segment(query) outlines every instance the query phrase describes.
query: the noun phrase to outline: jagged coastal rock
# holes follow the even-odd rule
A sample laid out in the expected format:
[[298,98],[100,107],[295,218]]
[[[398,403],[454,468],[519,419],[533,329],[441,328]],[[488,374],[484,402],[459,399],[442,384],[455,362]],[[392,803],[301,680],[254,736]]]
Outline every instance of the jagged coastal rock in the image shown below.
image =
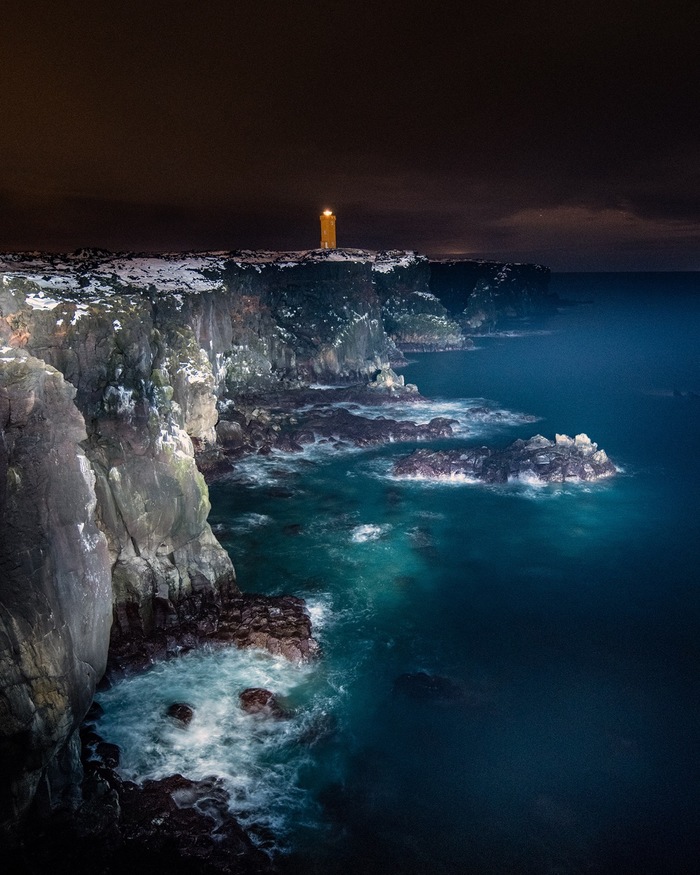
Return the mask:
[[46,810],[59,803],[73,804],[81,775],[77,731],[105,669],[112,616],[111,566],[106,537],[96,524],[95,476],[81,447],[87,436],[83,419],[73,402],[76,391],[54,368],[20,350],[1,347],[0,352],[0,420],[3,430],[0,446],[0,681],[0,813],[3,823],[15,822],[37,795]]
[[108,678],[115,679],[127,673],[144,669],[156,661],[175,658],[204,644],[211,646],[233,645],[242,649],[259,648],[299,664],[311,661],[318,655],[319,647],[312,635],[311,621],[303,600],[293,596],[271,596],[241,593],[235,588],[207,599],[189,598],[176,605],[163,599],[156,598],[156,627],[148,633],[137,633],[112,640],[107,669]]
[[402,253],[388,252],[378,254],[375,264],[374,276],[378,295],[381,301],[385,329],[391,338],[402,352],[429,351],[440,351],[470,347],[473,343],[463,335],[459,324],[451,317],[446,308],[430,287],[431,269],[427,258],[416,253]]
[[205,643],[262,648],[300,663],[318,653],[305,603],[292,597],[246,596],[239,591],[232,562],[207,523],[210,506],[203,470],[212,474],[240,452],[298,451],[313,441],[360,446],[391,440],[449,437],[452,423],[442,418],[419,424],[312,405],[302,419],[295,414],[309,384],[362,382],[356,401],[377,404],[419,396],[389,365],[404,362],[402,350],[464,348],[474,320],[435,294],[431,264],[417,253],[335,250],[283,253],[249,251],[141,256],[82,250],[69,256],[30,253],[0,256],[0,485],[2,525],[0,554],[0,771],[3,777],[0,818],[3,830],[13,830],[33,804],[43,811],[80,805],[81,766],[77,730],[108,662],[113,673],[134,670]]
[[599,449],[584,433],[573,438],[557,434],[554,441],[538,435],[526,441],[518,440],[503,450],[480,447],[457,450],[435,451],[420,449],[395,463],[393,471],[397,477],[458,481],[478,481],[488,483],[503,483],[514,480],[543,483],[556,483],[582,481],[594,481],[613,476],[617,470],[603,449]]

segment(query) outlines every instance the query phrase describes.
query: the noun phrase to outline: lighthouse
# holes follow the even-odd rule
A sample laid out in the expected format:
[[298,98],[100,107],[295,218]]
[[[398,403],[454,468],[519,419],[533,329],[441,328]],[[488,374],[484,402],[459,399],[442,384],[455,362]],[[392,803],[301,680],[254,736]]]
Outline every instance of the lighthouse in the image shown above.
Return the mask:
[[336,248],[336,217],[330,209],[326,209],[320,216],[321,236],[320,249],[331,249]]

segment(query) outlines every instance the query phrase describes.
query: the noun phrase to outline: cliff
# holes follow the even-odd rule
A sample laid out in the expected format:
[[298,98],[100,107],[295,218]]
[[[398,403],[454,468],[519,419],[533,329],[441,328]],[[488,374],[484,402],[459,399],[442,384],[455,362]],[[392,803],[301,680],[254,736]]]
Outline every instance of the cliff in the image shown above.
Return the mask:
[[[81,775],[72,740],[105,667],[108,642],[122,654],[131,643],[186,622],[194,625],[194,638],[211,631],[222,637],[233,633],[215,623],[224,602],[233,621],[241,613],[233,566],[208,526],[208,490],[195,462],[195,447],[205,453],[216,441],[217,404],[239,390],[368,376],[386,361],[391,345],[382,328],[380,305],[372,284],[372,255],[362,252],[318,257],[312,254],[240,253],[229,255],[137,257],[85,251],[70,256],[10,255],[0,268],[0,341],[8,351],[3,360],[3,484],[8,491],[4,504],[2,562],[9,570],[3,585],[2,699],[3,774],[12,776],[1,820],[11,824],[29,806],[41,781],[50,786],[48,805],[60,803],[58,792],[63,783],[77,785]],[[293,654],[310,652],[301,606],[293,606],[282,644],[271,633],[261,645]],[[99,564],[99,602],[90,593],[92,572],[84,569],[78,529],[97,543],[91,561]],[[18,416],[25,407],[32,412],[31,428]],[[264,615],[268,607],[256,605],[243,611]],[[89,672],[73,669],[73,662],[92,666]],[[244,647],[248,639],[239,632],[235,640]],[[63,508],[57,497],[71,493]],[[61,764],[66,781],[54,775]],[[85,487],[73,483],[81,475]]]
[[3,347],[0,351],[0,419],[4,431],[0,449],[0,712],[0,773],[3,779],[0,801],[1,822],[12,821],[29,806],[36,793],[46,808],[64,801],[70,804],[75,785],[74,776],[80,774],[80,753],[76,730],[90,704],[97,683],[105,669],[112,610],[110,563],[106,538],[96,525],[95,476],[80,445],[87,438],[83,419],[73,403],[76,391],[54,368],[21,351]]
[[385,252],[378,254],[375,265],[375,283],[381,303],[385,330],[402,352],[458,349],[469,345],[458,323],[451,318],[445,306],[430,288],[430,266],[427,258],[412,252],[408,253]]
[[[208,489],[196,462],[216,455],[219,412],[235,410],[241,394],[296,388],[315,382],[366,381],[402,356],[399,349],[446,349],[463,347],[464,308],[454,288],[442,303],[430,288],[435,279],[427,259],[414,253],[332,250],[291,253],[247,252],[138,256],[83,250],[68,256],[22,254],[0,257],[0,308],[2,451],[3,515],[0,666],[0,731],[3,774],[11,776],[2,809],[2,823],[12,824],[26,811],[40,786],[48,808],[61,802],[81,778],[75,755],[75,732],[104,669],[108,645],[134,664],[178,647],[173,630],[188,627],[191,641],[216,638],[305,658],[316,652],[302,604],[288,603],[282,629],[274,628],[279,607],[242,602],[231,561],[208,527]],[[237,626],[244,614],[266,629],[264,636]],[[230,418],[218,430],[235,436],[240,423]],[[135,652],[134,644],[159,635],[156,645]]]
[[548,290],[550,273],[549,268],[534,264],[507,264],[478,260],[455,259],[430,262],[429,290],[437,296],[450,316],[468,333],[492,331],[503,320],[538,314],[552,313],[556,309],[557,297]]

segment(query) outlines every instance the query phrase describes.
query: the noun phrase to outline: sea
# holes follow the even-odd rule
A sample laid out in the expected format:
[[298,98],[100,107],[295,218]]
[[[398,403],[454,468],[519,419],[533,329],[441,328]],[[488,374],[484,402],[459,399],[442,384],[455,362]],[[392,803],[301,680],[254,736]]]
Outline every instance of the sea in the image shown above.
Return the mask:
[[[695,871],[700,845],[700,274],[553,274],[550,287],[563,301],[555,315],[513,322],[463,352],[415,354],[403,373],[429,401],[364,412],[420,420],[446,415],[457,420],[451,445],[507,445],[517,438],[585,433],[615,461],[619,476],[593,484],[538,485],[522,482],[500,486],[397,480],[391,462],[415,448],[410,443],[335,452],[326,449],[242,460],[227,478],[211,487],[211,525],[233,559],[242,590],[271,594],[293,593],[306,599],[323,654],[303,667],[255,650],[197,651],[119,683],[98,696],[106,712],[98,731],[122,749],[121,773],[134,781],[180,773],[192,778],[220,775],[230,792],[232,809],[260,846],[278,855],[281,872],[333,875],[500,873],[681,873]],[[238,693],[256,685],[272,690],[293,716],[268,720],[240,711]],[[183,731],[165,717],[166,707],[177,700],[195,707],[194,721]]]

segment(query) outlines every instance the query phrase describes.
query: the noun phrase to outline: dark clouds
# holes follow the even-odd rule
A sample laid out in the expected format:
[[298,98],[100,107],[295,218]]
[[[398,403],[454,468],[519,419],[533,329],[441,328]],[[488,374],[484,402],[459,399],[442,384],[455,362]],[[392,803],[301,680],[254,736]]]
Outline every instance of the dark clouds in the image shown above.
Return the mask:
[[3,3],[0,142],[0,248],[74,248],[83,245],[147,249],[266,247],[291,248],[316,246],[318,209],[331,204],[339,215],[339,243],[351,246],[405,246],[430,252],[541,260],[558,268],[698,268],[698,4],[691,2],[557,2],[534,0],[472,4],[229,2],[16,2]]

